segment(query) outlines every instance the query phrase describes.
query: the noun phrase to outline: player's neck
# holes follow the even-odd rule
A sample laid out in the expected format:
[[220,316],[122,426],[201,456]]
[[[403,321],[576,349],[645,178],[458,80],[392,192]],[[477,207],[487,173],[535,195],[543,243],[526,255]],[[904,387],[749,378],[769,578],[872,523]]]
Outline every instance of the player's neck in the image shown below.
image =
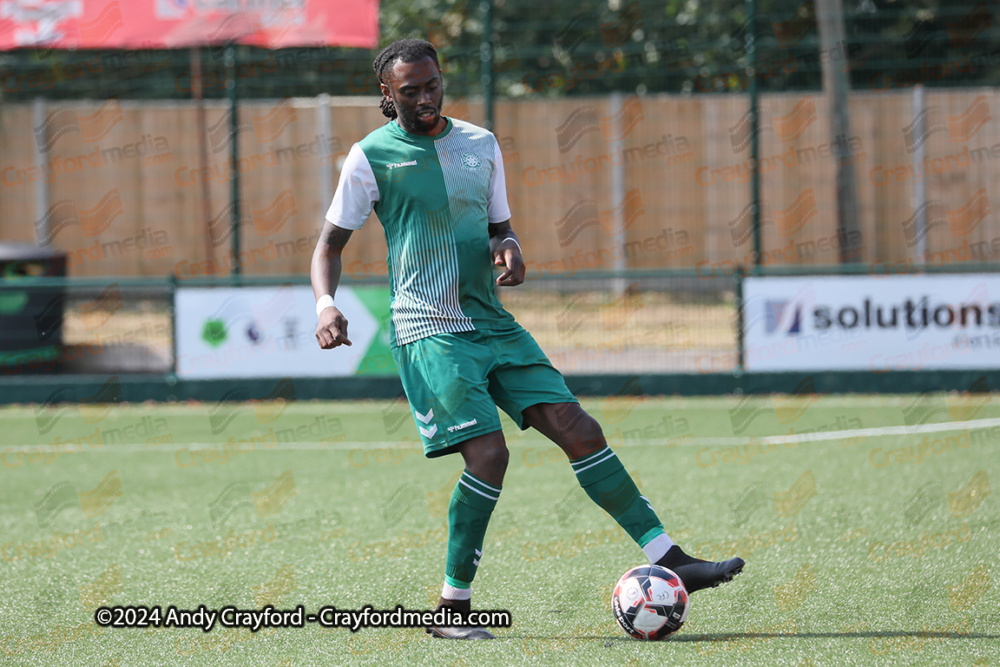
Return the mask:
[[426,132],[422,132],[403,126],[398,116],[394,121],[398,127],[408,134],[417,136],[428,137],[435,137],[443,133],[448,128],[448,121],[446,117],[441,116],[438,123],[430,130]]

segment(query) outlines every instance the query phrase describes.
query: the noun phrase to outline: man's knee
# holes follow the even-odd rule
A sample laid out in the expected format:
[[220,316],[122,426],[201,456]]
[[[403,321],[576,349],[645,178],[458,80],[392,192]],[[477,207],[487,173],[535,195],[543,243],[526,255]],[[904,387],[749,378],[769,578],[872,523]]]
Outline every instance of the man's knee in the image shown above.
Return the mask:
[[604,447],[606,443],[602,428],[596,420],[588,414],[581,424],[582,433],[579,439],[582,444],[590,451],[586,453],[590,453]]
[[467,466],[473,474],[487,475],[492,478],[496,476],[502,477],[507,468],[509,460],[509,452],[502,434],[499,433],[469,441],[461,450]]
[[561,433],[561,446],[571,459],[582,457],[602,449],[606,444],[601,426],[595,419],[581,409],[578,418],[574,420],[572,426]]
[[506,445],[504,440],[500,439],[498,442],[492,443],[488,446],[481,449],[479,456],[482,463],[495,470],[506,470],[509,462],[509,450]]

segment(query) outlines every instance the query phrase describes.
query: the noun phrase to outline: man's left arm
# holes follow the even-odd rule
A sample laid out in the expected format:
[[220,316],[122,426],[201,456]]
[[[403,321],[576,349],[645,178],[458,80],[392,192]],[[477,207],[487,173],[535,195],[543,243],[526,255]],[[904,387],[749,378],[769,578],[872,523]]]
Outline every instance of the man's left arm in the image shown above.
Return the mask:
[[497,286],[515,286],[523,283],[526,271],[519,242],[510,224],[511,217],[507,197],[503,157],[498,144],[494,137],[494,167],[490,182],[487,200],[488,228],[490,240],[490,250],[494,265],[506,268],[496,280]]

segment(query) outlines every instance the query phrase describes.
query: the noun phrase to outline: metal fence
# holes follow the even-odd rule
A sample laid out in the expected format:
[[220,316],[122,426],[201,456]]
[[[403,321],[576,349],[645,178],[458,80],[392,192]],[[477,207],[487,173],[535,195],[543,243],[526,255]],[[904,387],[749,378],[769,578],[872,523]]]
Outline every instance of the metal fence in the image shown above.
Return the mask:
[[[1000,18],[993,3],[931,0],[915,3],[858,0],[831,14],[830,3],[727,0],[710,3],[664,3],[647,0],[558,0],[541,7],[523,0],[382,0],[381,43],[405,36],[424,36],[438,46],[447,89],[446,114],[492,125],[504,151],[513,210],[539,237],[532,250],[538,262],[566,261],[582,251],[621,255],[585,270],[694,267],[709,269],[779,265],[866,263],[881,272],[912,265],[1000,260],[1000,222],[990,197],[1000,166],[1000,96]],[[269,51],[240,46],[229,70],[219,46],[196,50],[119,52],[26,50],[0,54],[4,142],[0,238],[52,243],[80,258],[70,275],[177,275],[201,262],[214,275],[300,273],[348,147],[384,120],[375,107],[374,51],[330,48]],[[384,242],[359,238],[362,265],[377,265],[384,256]],[[212,102],[236,91],[244,103],[234,120],[225,104]],[[155,245],[129,255],[126,246]]]
[[[5,305],[5,332],[0,338],[0,371],[5,375],[28,373],[105,374],[120,373],[170,373],[175,366],[173,308],[174,282],[167,280],[138,280],[126,278],[95,280],[36,278],[28,279],[0,280],[0,299]],[[32,292],[42,292],[46,297],[35,302],[27,297]],[[16,306],[23,303],[35,303],[39,305],[19,311]],[[29,346],[11,344],[14,338],[20,341],[31,341]]]
[[[505,99],[498,101],[496,131],[505,162],[508,197],[530,272],[538,275],[624,269],[696,268],[703,274],[738,267],[864,263],[877,272],[893,272],[915,265],[1000,261],[1000,208],[994,186],[1000,179],[1000,90],[954,88],[927,91],[919,99],[910,91],[850,94],[851,136],[834,141],[829,134],[832,113],[823,95],[791,93],[761,95],[760,132],[750,129],[744,96],[715,94],[576,97],[553,100]],[[305,273],[339,175],[339,164],[352,144],[384,121],[373,98],[244,100],[239,160],[233,169],[227,107],[208,103],[200,133],[197,106],[189,102],[120,101],[12,103],[0,115],[4,146],[0,169],[0,239],[52,244],[68,255],[71,276],[227,276],[239,265],[248,276]],[[366,228],[353,236],[347,252],[351,277],[385,274],[386,245],[374,215]],[[852,230],[841,229],[836,175],[844,162],[854,168],[855,205]],[[447,101],[445,113],[481,123],[484,105],[469,99]],[[240,224],[232,228],[231,178],[241,176]],[[749,182],[760,174],[759,200],[755,205]],[[98,125],[107,131],[99,136],[78,130]],[[750,140],[758,137],[759,158],[750,155]]]
[[[555,365],[567,374],[612,374],[722,372],[738,367],[737,279],[732,275],[703,279],[690,272],[633,272],[623,275],[604,274],[550,277],[500,291],[503,304],[537,340]],[[258,286],[308,283],[302,276],[200,281],[182,284],[175,280],[122,278],[110,279],[75,279],[43,278],[0,281],[0,302],[8,303],[33,290],[48,293],[44,308],[23,312],[19,324],[33,341],[32,348],[0,352],[0,365],[5,375],[25,373],[110,374],[138,373],[171,374],[176,372],[174,300],[177,289],[187,286]],[[371,281],[344,281],[343,286],[385,284]],[[394,376],[393,368],[386,368],[385,375]]]
[[502,292],[503,304],[535,338],[557,368],[568,374],[619,374],[721,372],[734,370],[738,365],[737,281],[732,274],[705,279],[690,272],[646,272],[618,277],[609,273],[571,277],[551,277],[534,280],[522,287]]
[[[483,74],[491,76],[498,97],[549,97],[601,95],[616,91],[628,93],[745,93],[750,85],[750,45],[755,47],[761,91],[810,92],[822,89],[822,66],[828,61],[848,70],[853,90],[905,89],[917,84],[933,87],[996,86],[1000,81],[1000,22],[995,3],[972,0],[962,2],[858,0],[843,3],[843,36],[827,48],[820,29],[821,3],[811,1],[725,0],[709,3],[684,3],[653,0],[553,0],[542,5],[526,0],[381,0],[380,33],[382,46],[401,37],[426,37],[440,49],[450,96],[481,95]],[[191,50],[107,51],[26,50],[0,55],[0,88],[6,101],[26,101],[38,96],[59,99],[110,97],[141,99],[191,99],[194,90],[192,70],[201,67],[201,94],[209,98],[226,98],[224,48],[204,48],[196,59]],[[237,80],[242,95],[251,98],[305,97],[319,95],[379,95],[371,67],[374,50],[335,48],[268,50],[237,46]],[[482,70],[485,7],[491,6],[492,67]]]
[[[831,23],[823,2],[560,0],[542,6],[524,1],[381,0],[382,44],[403,36],[425,36],[438,46],[446,83],[446,114],[493,126],[504,155],[515,226],[527,240],[530,283],[503,299],[568,372],[715,372],[739,369],[735,272],[838,265],[882,275],[1000,261],[1000,213],[994,189],[1000,177],[1000,13],[990,2],[852,0]],[[161,372],[175,368],[170,308],[175,285],[229,279],[237,266],[251,276],[303,282],[322,216],[349,146],[384,121],[376,108],[373,51],[341,49],[263,50],[237,47],[234,68],[227,71],[220,48],[140,52],[27,50],[0,54],[3,158],[0,169],[0,238],[54,245],[69,255],[69,276],[63,297],[65,348],[56,369],[74,372]],[[383,279],[385,246],[378,229],[352,238],[349,279]],[[234,122],[222,101],[232,81],[244,101]],[[25,361],[6,355],[5,369]],[[0,283],[4,294],[25,287]],[[244,181],[240,197],[229,185]]]

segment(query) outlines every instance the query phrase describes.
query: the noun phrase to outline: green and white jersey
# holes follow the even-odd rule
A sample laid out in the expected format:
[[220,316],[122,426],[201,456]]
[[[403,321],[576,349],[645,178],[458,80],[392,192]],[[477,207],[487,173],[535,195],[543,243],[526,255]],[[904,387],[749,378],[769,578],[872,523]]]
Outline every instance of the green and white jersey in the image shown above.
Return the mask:
[[341,173],[337,191],[325,219],[343,229],[360,230],[373,209],[384,227],[388,250],[387,262],[391,281],[392,347],[397,347],[434,334],[507,329],[515,323],[512,316],[504,310],[495,293],[493,269],[489,247],[488,224],[510,220],[501,152],[493,133],[466,122],[448,118],[446,130],[433,137],[409,134],[393,120],[352,146]]

